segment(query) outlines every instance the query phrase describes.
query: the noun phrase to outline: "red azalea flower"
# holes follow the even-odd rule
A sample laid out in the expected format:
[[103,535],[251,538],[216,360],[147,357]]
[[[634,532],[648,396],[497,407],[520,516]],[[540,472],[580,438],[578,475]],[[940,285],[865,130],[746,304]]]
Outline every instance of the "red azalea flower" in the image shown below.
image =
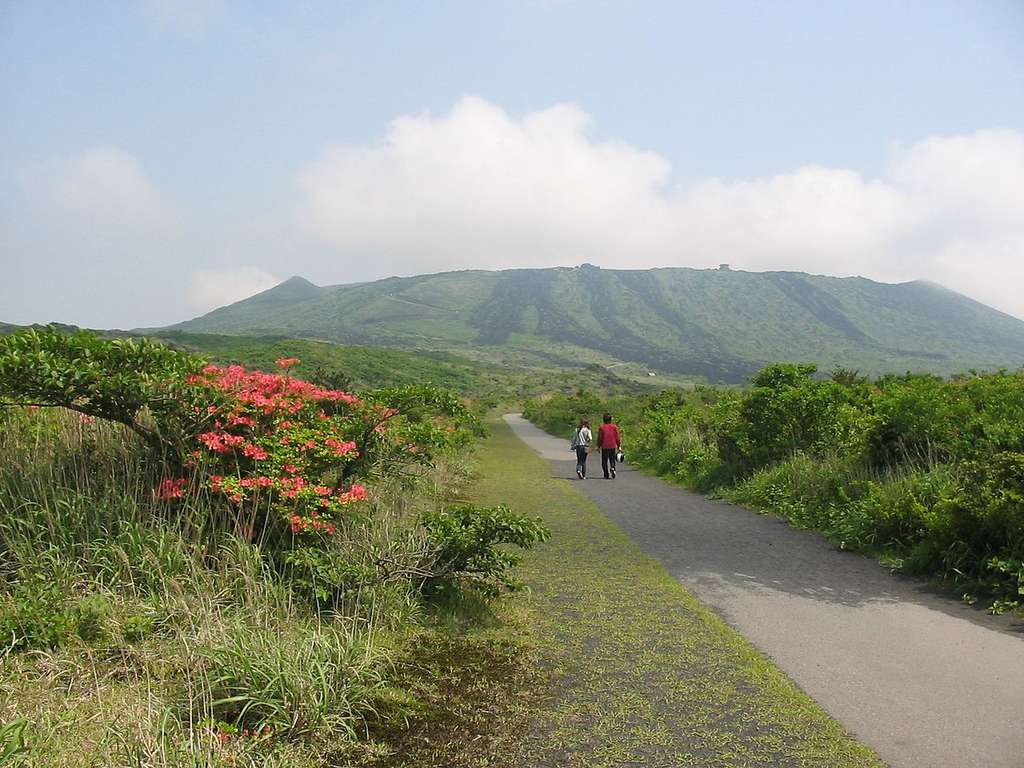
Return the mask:
[[186,480],[184,479],[164,479],[159,487],[158,494],[160,499],[166,501],[177,498],[181,498],[184,495],[183,490]]
[[265,449],[260,446],[253,444],[246,444],[243,449],[243,454],[246,456],[255,460],[263,460],[268,458],[268,455]]

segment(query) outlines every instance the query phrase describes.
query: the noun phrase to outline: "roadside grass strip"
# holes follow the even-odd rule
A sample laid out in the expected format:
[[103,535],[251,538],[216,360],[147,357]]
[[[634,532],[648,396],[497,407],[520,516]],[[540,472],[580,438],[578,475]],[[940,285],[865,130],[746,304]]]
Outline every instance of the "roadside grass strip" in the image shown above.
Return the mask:
[[532,590],[521,611],[527,641],[536,646],[535,656],[548,680],[542,695],[532,694],[519,739],[505,745],[508,766],[631,766],[819,766],[833,768],[885,765],[866,747],[860,744],[769,661],[681,585],[567,481],[553,477],[549,463],[535,455],[502,421],[491,422],[492,434],[480,451],[479,478],[467,491],[472,501],[484,504],[510,503],[517,512],[541,516],[552,530],[552,540],[527,554],[519,572]]

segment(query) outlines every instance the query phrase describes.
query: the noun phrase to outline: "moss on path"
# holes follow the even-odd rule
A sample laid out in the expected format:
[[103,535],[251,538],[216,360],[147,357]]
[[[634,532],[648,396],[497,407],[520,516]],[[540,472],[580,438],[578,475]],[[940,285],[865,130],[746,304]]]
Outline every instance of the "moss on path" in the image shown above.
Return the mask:
[[504,740],[505,753],[489,764],[525,766],[644,766],[648,768],[687,766],[882,766],[871,751],[854,740],[776,668],[649,557],[567,481],[551,477],[550,466],[522,443],[503,422],[494,422],[490,438],[481,452],[480,479],[468,490],[472,501],[489,504],[508,502],[518,511],[542,516],[554,532],[551,542],[526,555],[521,574],[533,590],[524,607],[526,633],[548,678],[543,695],[532,695],[518,740]]

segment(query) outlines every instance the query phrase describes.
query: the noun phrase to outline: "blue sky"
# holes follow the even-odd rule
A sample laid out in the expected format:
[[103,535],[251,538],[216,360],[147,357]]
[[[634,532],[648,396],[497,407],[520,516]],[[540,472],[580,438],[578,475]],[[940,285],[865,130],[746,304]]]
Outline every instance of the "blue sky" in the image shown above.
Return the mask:
[[1007,289],[1007,277],[1024,277],[1024,213],[1015,199],[1024,163],[1024,3],[1014,0],[903,2],[683,2],[243,3],[165,0],[139,3],[6,2],[0,11],[0,257],[9,279],[0,287],[0,320],[124,327],[173,322],[298,272],[324,284],[462,267],[536,266],[590,261],[611,267],[703,266],[723,260],[751,269],[790,268],[891,280],[930,278],[1024,317],[1024,302]]

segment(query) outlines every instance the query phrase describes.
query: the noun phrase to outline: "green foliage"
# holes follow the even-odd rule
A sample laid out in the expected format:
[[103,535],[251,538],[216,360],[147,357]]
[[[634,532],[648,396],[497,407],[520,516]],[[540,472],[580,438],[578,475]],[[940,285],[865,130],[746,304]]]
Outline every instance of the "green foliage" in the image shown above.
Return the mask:
[[319,625],[313,631],[297,632],[291,628],[240,623],[230,629],[226,637],[200,651],[206,663],[213,700],[210,705],[214,718],[231,724],[238,730],[294,739],[310,735],[355,737],[357,721],[371,711],[375,697],[384,685],[372,652],[353,636],[331,625]]
[[796,273],[671,269],[624,271],[585,267],[495,272],[473,271],[420,276],[296,291],[288,284],[177,326],[179,330],[222,333],[274,333],[346,343],[437,350],[536,367],[580,367],[587,364],[634,364],[640,377],[650,370],[691,376],[711,382],[743,382],[766,360],[813,360],[824,371],[843,364],[874,375],[896,371],[927,371],[948,375],[963,367],[991,369],[1017,362],[1024,356],[1024,323],[954,293],[926,283],[889,285],[858,278],[834,278]]
[[[927,375],[886,376],[873,382],[851,371],[838,370],[828,379],[817,377],[814,365],[777,364],[764,368],[744,391],[705,388],[649,396],[621,411],[629,459],[703,491],[712,491],[737,502],[782,515],[798,525],[821,530],[843,546],[880,555],[912,572],[938,577],[973,593],[986,594],[1000,611],[1021,602],[1020,564],[1024,555],[1024,373],[971,374],[947,380]],[[557,397],[528,404],[527,417],[558,435],[568,419],[598,414],[616,403]]]
[[720,419],[725,428],[718,432],[718,450],[725,462],[734,466],[740,474],[784,459],[798,451],[821,455],[835,451],[858,453],[862,451],[865,437],[871,425],[859,406],[866,398],[866,390],[861,386],[847,386],[832,380],[818,380],[813,378],[817,366],[780,364],[766,367],[753,380],[753,388],[745,393],[735,417]]
[[920,461],[956,461],[989,456],[994,452],[1019,449],[1024,443],[1024,373],[1003,373],[959,377],[947,382],[934,377],[918,376],[886,377],[878,381],[872,402],[879,423],[870,437],[872,460],[876,465]]
[[110,600],[98,594],[87,594],[77,598],[67,584],[50,580],[38,574],[34,574],[16,584],[14,589],[0,600],[0,635],[5,648],[15,650],[56,648],[77,639],[89,643],[105,637],[111,610]]
[[0,337],[0,403],[66,408],[90,416],[121,423],[136,432],[156,451],[180,450],[184,436],[194,431],[196,418],[190,407],[192,399],[188,394],[187,376],[202,367],[200,360],[145,339],[106,341],[89,332],[62,333],[52,328],[33,329]]
[[20,718],[0,726],[0,766],[15,766],[23,764],[31,750],[26,743],[24,736],[27,725],[27,720]]
[[421,518],[433,549],[431,572],[424,585],[426,593],[435,593],[450,591],[460,585],[467,585],[487,595],[497,595],[502,588],[517,589],[522,585],[509,571],[522,560],[518,553],[499,547],[507,544],[526,550],[538,543],[548,540],[550,532],[539,518],[532,518],[512,512],[507,506],[483,507],[471,505],[460,505],[429,512]]
[[353,560],[350,553],[321,547],[299,546],[285,551],[283,558],[288,567],[287,572],[290,584],[296,589],[312,596],[320,603],[329,604],[339,595],[362,586],[375,584],[382,580],[380,572],[373,565]]

